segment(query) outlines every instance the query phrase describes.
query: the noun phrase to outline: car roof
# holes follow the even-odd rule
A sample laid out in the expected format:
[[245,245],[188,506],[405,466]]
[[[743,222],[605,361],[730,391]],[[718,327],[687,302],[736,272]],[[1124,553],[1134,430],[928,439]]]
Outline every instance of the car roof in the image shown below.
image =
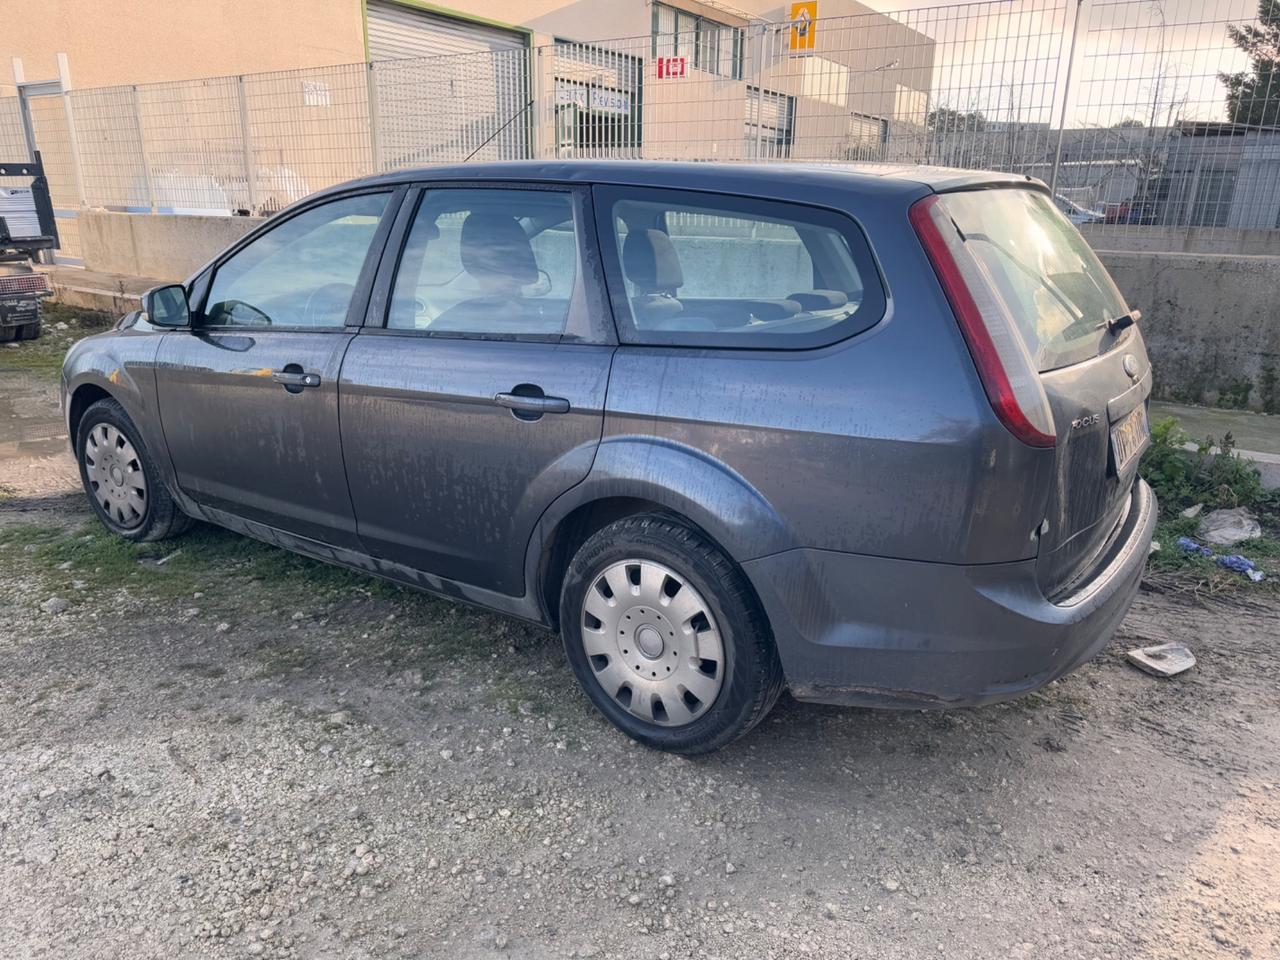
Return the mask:
[[1004,173],[905,164],[821,163],[774,162],[766,163],[611,160],[522,160],[439,165],[403,169],[342,184],[323,192],[334,192],[361,186],[412,182],[503,181],[629,185],[679,188],[768,197],[785,191],[792,200],[799,193],[836,188],[846,191],[917,196],[924,193],[996,186],[1033,186],[1044,190],[1043,183],[1030,177]]

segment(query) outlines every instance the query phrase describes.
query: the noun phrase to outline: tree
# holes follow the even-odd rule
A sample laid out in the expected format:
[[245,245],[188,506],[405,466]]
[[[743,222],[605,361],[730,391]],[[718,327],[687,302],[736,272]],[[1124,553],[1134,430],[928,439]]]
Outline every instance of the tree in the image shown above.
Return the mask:
[[1250,60],[1252,72],[1220,73],[1218,78],[1226,86],[1228,115],[1233,123],[1267,126],[1280,126],[1280,0],[1259,0],[1258,25],[1228,26],[1230,39]]
[[929,112],[926,118],[926,127],[931,130],[944,133],[978,131],[985,129],[987,121],[983,113],[978,110],[967,112],[945,107],[941,107]]
[[1143,128],[1144,124],[1141,120],[1134,118],[1126,118],[1113,125],[1113,129],[1130,129]]

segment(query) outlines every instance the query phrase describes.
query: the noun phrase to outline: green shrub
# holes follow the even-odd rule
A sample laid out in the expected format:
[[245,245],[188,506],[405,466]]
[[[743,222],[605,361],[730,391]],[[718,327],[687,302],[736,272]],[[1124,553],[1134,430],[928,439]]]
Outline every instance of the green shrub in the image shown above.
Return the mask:
[[[1144,455],[1139,469],[1141,476],[1153,487],[1165,516],[1176,516],[1181,510],[1200,502],[1210,509],[1246,506],[1264,516],[1273,515],[1280,521],[1280,500],[1274,491],[1264,491],[1259,474],[1253,463],[1238,456],[1234,451],[1234,439],[1229,432],[1219,441],[1209,437],[1200,442],[1195,450],[1184,449],[1189,437],[1178,425],[1176,418],[1169,417],[1152,425],[1152,443]],[[1216,456],[1209,452],[1215,445],[1222,451]]]

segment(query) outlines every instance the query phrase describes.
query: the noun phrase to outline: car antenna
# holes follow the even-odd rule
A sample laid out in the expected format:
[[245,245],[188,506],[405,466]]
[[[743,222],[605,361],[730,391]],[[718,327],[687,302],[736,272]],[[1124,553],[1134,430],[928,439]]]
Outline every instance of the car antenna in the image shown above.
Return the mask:
[[496,130],[470,153],[464,158],[463,163],[469,162],[477,153],[491,142],[494,138],[532,106],[534,100],[531,98],[501,126]]

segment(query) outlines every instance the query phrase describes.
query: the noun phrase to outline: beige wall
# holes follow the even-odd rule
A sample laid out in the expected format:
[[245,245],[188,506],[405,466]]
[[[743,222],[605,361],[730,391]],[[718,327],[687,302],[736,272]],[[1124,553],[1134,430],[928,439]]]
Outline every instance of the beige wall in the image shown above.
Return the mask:
[[[0,96],[14,94],[10,60],[21,57],[27,81],[57,79],[56,53],[67,53],[73,87],[83,88],[230,75],[359,62],[365,59],[363,11],[360,0],[38,0],[4,16],[0,33]],[[650,31],[650,7],[641,0],[456,0],[432,7],[529,29],[548,41],[557,36],[581,39],[646,34]]]
[[[13,94],[9,65],[12,57],[22,58],[27,81],[57,78],[56,53],[67,53],[73,87],[84,88],[252,73],[357,62],[365,59],[363,9],[360,0],[41,0],[22,6],[21,15],[5,16],[0,34],[0,96]],[[651,6],[643,0],[449,0],[437,5],[405,0],[407,6],[421,6],[529,29],[539,44],[557,38],[584,40],[649,35],[652,22]],[[735,27],[745,24],[741,17],[694,0],[669,0],[674,5]],[[751,14],[776,21],[786,18],[787,8],[769,0],[736,0],[735,6]],[[853,0],[822,0],[823,19],[871,13],[870,8]],[[819,46],[835,40],[819,31]],[[867,47],[879,47],[886,38],[878,38]]]
[[[56,53],[67,53],[73,86],[80,88],[268,71],[363,60],[363,27],[359,0],[68,0],[39,0],[4,14],[0,38],[0,78],[10,82],[10,58],[21,57],[27,81],[57,79]],[[13,93],[12,85],[0,88],[0,95]]]

